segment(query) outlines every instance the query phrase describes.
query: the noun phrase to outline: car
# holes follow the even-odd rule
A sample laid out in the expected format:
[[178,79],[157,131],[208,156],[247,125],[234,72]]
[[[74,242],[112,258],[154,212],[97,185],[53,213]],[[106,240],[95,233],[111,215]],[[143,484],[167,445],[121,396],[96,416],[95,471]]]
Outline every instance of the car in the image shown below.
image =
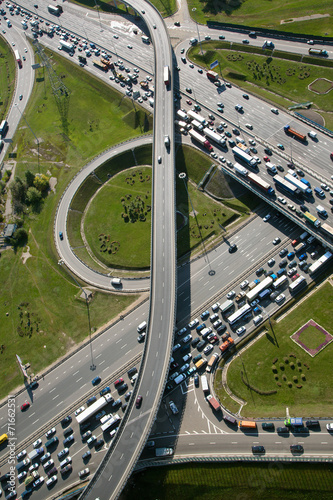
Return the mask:
[[284,168],[280,165],[276,165],[277,170],[281,171],[282,173],[284,170]]
[[279,266],[281,269],[286,267],[287,263],[287,260],[285,259],[283,260],[279,263]]
[[17,454],[16,457],[16,458],[18,462],[22,460],[27,454],[26,450],[23,450]]
[[132,49],[133,47],[133,46],[129,44],[128,43],[127,48]]
[[297,269],[298,268],[294,267],[290,269],[287,273],[288,277],[291,277],[296,273]]
[[188,326],[191,330],[192,329],[196,327],[199,323],[199,321],[197,318],[193,320],[188,324]]
[[100,395],[102,396],[106,394],[111,392],[111,388],[108,386],[107,386],[100,391]]
[[264,272],[264,268],[262,267],[261,267],[256,270],[256,274],[257,276],[261,276]]
[[235,244],[231,244],[228,249],[229,253],[232,253],[236,251],[237,249],[237,245]]
[[249,282],[248,280],[244,280],[240,285],[240,287],[242,290],[246,288],[247,288],[247,287],[249,283]]
[[206,344],[205,340],[200,340],[198,344],[197,343],[197,348],[198,350],[202,349],[205,345]]
[[190,87],[186,87],[185,91],[186,89],[186,93],[187,92],[191,94],[192,93],[192,89]]
[[60,469],[62,470],[60,471],[62,475],[64,475],[71,471],[72,471],[72,465],[69,464],[67,465]]
[[251,146],[250,149],[251,152],[255,154],[258,152],[256,148]]
[[208,310],[207,310],[203,312],[200,316],[202,320],[204,320],[208,318],[210,314]]
[[290,451],[293,453],[303,453],[304,451],[304,449],[302,445],[298,444],[292,444],[294,445],[290,445]]
[[199,344],[201,340],[200,337],[197,337],[193,339],[191,343],[192,347],[194,347],[194,348]]
[[213,345],[210,344],[206,346],[203,351],[205,355],[206,354],[209,354],[213,349]]
[[[53,459],[48,460],[43,466],[44,468],[45,471],[48,467],[49,468],[54,465],[54,463]],[[37,466],[38,468],[38,464],[36,464]]]
[[92,385],[94,386],[99,384],[101,382],[101,378],[100,376],[96,376],[92,381]]
[[187,327],[184,327],[178,331],[177,334],[179,336],[180,336],[187,332]]
[[288,254],[288,250],[289,249],[285,248],[283,249],[279,252],[279,256],[282,257],[283,257]]
[[295,211],[296,209],[296,207],[294,205],[290,204],[288,204],[288,209],[292,211]]
[[209,40],[212,38],[208,35],[206,35],[205,38],[205,40]]
[[285,149],[283,145],[284,144],[278,143],[277,146],[279,149],[284,150]]
[[122,378],[117,379],[114,383],[114,387],[117,388],[117,386],[123,385],[124,383],[124,379]]
[[298,257],[300,261],[302,261],[306,259],[307,259],[307,255],[308,254],[304,253],[298,256]]
[[282,204],[285,205],[287,203],[285,199],[286,198],[284,198],[280,196],[276,199]]
[[192,340],[192,335],[189,334],[185,336],[182,340],[183,343],[186,344]]
[[326,191],[329,191],[330,189],[327,184],[323,183],[321,183],[321,188]]
[[106,411],[104,410],[102,410],[102,411],[96,414],[95,418],[96,420],[100,420],[102,417],[106,415]]
[[30,403],[28,402],[26,402],[22,404],[20,408],[22,410],[20,411],[25,411],[30,407]]
[[[44,477],[42,476],[37,479],[37,480],[33,482],[33,488],[35,488],[35,489],[40,487],[44,482]],[[9,498],[9,496],[5,497],[8,498]],[[16,496],[15,494],[14,496]]]
[[61,424],[63,428],[65,426],[72,422],[72,417],[69,415],[67,416],[61,420]]
[[219,328],[222,324],[222,321],[219,319],[213,323],[213,325],[214,329],[215,329]]
[[285,434],[289,433],[289,428],[287,427],[278,427],[277,429],[277,433],[280,434]]
[[64,449],[60,451],[57,455],[57,456],[59,460],[59,461],[69,453],[69,449],[68,448],[64,448]]
[[23,95],[21,93],[19,96],[19,100],[22,100],[23,99]]
[[269,423],[263,422],[262,425],[262,429],[265,430],[274,430],[275,427],[273,422],[267,422]]
[[268,263],[267,261],[268,266],[273,267],[275,263],[275,259],[274,258],[270,258],[272,259],[269,259]]
[[219,316],[218,317],[218,313],[214,313],[214,314],[210,316],[210,320],[212,324],[213,323],[218,320]]
[[275,302],[278,304],[279,304],[285,300],[285,296],[283,293],[279,295],[275,298]]
[[280,237],[277,237],[272,241],[273,245],[276,245],[280,243],[281,241]]
[[20,475],[19,473],[17,477],[18,481],[20,481],[24,479],[27,475],[27,473],[28,472],[24,471],[20,473]]
[[173,350],[173,352],[175,352],[179,349],[181,348],[181,344],[180,343],[176,343],[178,344],[174,345]]
[[85,452],[82,456],[82,460],[84,461],[88,459],[90,459],[91,455],[91,451],[89,450]]
[[244,44],[249,44],[249,40],[247,39],[243,39],[242,42]]
[[245,334],[246,328],[245,326],[242,326],[240,327],[236,330],[236,334],[239,336],[243,334],[244,332]]
[[92,435],[87,441],[87,445],[89,446],[93,444],[97,439],[98,438],[94,435]]
[[140,395],[138,395],[136,399],[135,405],[138,410],[141,406],[142,404],[142,400],[144,398]]
[[193,63],[189,64],[189,66],[192,70],[194,67],[194,65],[192,64]]
[[89,468],[86,468],[78,472],[78,475],[80,479],[90,474],[90,472]]
[[63,445],[65,446],[71,444],[74,440],[74,436],[72,433],[70,436],[66,437],[63,441]]
[[239,104],[237,104],[236,106],[235,104],[235,109],[239,112],[243,112],[243,106]]
[[96,441],[95,445],[95,449],[99,448],[104,445],[104,440],[102,439],[98,439],[100,440]]
[[249,95],[247,94],[243,94],[243,98],[244,98],[248,100],[249,99]]
[[265,453],[265,449],[264,446],[258,445],[254,446],[252,446],[252,453],[255,454],[263,454]]
[[54,426],[53,428],[46,432],[45,434],[46,438],[50,438],[52,436],[56,433],[56,429]]
[[198,389],[199,385],[199,377],[197,373],[194,375],[194,383],[195,387],[197,387]]
[[332,432],[333,430],[333,423],[329,423],[327,424],[326,425],[326,429],[330,432]]
[[305,174],[304,173],[301,169],[297,169],[296,171],[299,176],[304,177]]
[[218,336],[213,333],[212,333],[208,335],[207,340],[208,340],[210,344],[215,344],[218,340]]
[[228,292],[227,296],[226,296],[228,300],[230,300],[234,298],[236,294],[237,293],[233,290],[229,292]]
[[251,307],[256,307],[259,303],[259,299],[254,299],[256,300],[253,300],[250,304]]
[[192,101],[189,99],[187,99],[186,102],[188,105],[192,105]]
[[40,461],[42,464],[48,460],[50,459],[51,455],[48,451],[47,453],[43,455],[40,459]]
[[83,406],[81,407],[74,412],[74,415],[77,416],[85,410],[85,407]]
[[314,41],[313,40],[309,40],[308,39],[307,44],[312,45],[314,45]]
[[291,280],[294,281],[300,276],[297,272],[296,274],[292,276]]
[[82,437],[82,441],[86,441],[92,434],[92,432],[93,431],[89,430],[83,434]]
[[275,114],[278,114],[279,112],[277,108],[271,108],[271,112]]
[[270,213],[269,215],[268,213],[263,219],[264,222],[267,222],[271,217]]
[[185,372],[189,369],[190,365],[189,363],[185,363],[180,369],[180,371],[179,369],[180,373],[184,373]]
[[290,269],[297,266],[297,264],[296,260],[291,261],[288,265],[289,270]]
[[198,70],[198,73],[203,74],[203,71],[200,67]]
[[[47,487],[49,487],[54,484],[57,480],[58,479],[56,474],[49,476],[49,478],[46,483]],[[55,470],[56,472],[56,469]]]

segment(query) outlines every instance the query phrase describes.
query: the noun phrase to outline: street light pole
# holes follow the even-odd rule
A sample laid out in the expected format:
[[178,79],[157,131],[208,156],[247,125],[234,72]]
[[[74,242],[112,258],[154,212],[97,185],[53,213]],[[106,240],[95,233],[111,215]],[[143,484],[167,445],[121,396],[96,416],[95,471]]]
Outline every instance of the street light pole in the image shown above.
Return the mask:
[[[197,30],[198,38],[200,46],[201,54],[202,56],[203,52],[201,42],[199,31],[198,23],[195,17],[196,27],[197,25]],[[195,13],[197,9],[194,7],[193,9],[192,7],[192,12]]]
[[40,173],[39,155],[39,141],[34,132],[27,121],[25,117],[20,110],[17,103],[14,104],[18,110],[22,118],[23,118],[36,140],[37,146],[37,159],[38,173]]
[[97,4],[96,0],[94,0],[95,2],[96,7],[98,12],[98,16],[101,30],[101,32],[103,31],[101,23],[99,8],[98,4]]
[[88,296],[86,292],[81,286],[76,279],[73,274],[69,272],[67,266],[63,266],[65,263],[63,259],[60,259],[58,262],[59,265],[64,267],[69,275],[75,282],[84,294],[87,308],[88,321],[89,333],[89,337],[91,356],[91,363],[90,370],[94,371],[96,368],[96,366],[93,361],[93,352],[92,348],[91,331],[91,325],[90,316],[89,305]]

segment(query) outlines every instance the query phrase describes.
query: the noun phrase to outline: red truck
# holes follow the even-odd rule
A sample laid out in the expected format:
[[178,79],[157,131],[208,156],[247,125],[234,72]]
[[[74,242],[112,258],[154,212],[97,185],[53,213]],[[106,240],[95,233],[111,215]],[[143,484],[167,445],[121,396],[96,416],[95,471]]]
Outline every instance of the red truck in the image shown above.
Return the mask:
[[209,70],[208,72],[207,70],[207,79],[208,77],[211,81],[215,81],[218,80],[218,73],[217,73],[213,71]]
[[208,395],[206,399],[214,411],[220,411],[221,409],[221,407],[217,400],[211,395]]
[[219,346],[219,350],[220,349],[222,353],[226,351],[230,346],[234,344],[234,340],[230,337],[228,339]]
[[306,141],[306,135],[300,133],[290,127],[290,125],[285,125],[284,128],[285,133],[286,133],[296,138],[297,138],[302,141]]

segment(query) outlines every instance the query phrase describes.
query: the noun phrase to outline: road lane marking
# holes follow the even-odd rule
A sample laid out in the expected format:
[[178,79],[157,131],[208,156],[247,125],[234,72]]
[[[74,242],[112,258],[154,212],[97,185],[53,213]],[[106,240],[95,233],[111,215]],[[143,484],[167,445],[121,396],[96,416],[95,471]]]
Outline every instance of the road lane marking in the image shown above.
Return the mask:
[[122,349],[126,347],[127,345],[128,344],[124,344],[121,348]]
[[55,390],[56,390],[56,387],[55,387],[48,392],[51,393]]
[[75,382],[77,383],[81,380],[82,380],[83,377],[81,377]]
[[74,376],[79,373],[79,370],[77,370],[77,371],[73,373],[73,377]]
[[62,401],[56,405],[56,407],[61,406],[63,403],[63,401]]
[[35,412],[33,413],[30,415],[29,416],[30,419],[34,414],[35,416]]
[[59,396],[59,394],[57,395],[53,398],[51,399],[53,400],[57,399]]
[[38,418],[36,421],[34,421],[32,425],[36,424],[39,420]]

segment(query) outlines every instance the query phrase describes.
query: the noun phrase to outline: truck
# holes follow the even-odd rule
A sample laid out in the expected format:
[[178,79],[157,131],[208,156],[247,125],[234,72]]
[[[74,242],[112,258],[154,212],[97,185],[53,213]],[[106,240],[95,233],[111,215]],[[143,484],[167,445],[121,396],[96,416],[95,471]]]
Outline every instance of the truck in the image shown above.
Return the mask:
[[55,15],[58,16],[63,12],[63,8],[59,5],[48,5],[48,10],[50,13]]
[[170,70],[169,66],[164,66],[163,77],[164,83],[167,87],[170,83]]
[[315,216],[310,213],[306,211],[303,215],[305,220],[310,224],[316,227],[320,227],[321,223],[320,222]]
[[272,196],[275,194],[275,190],[271,187],[271,185],[262,179],[256,174],[251,172],[249,172],[247,177],[251,184],[253,184],[261,189],[270,196]]
[[327,252],[312,264],[309,269],[309,274],[311,275],[315,273],[320,269],[326,265],[328,261],[332,258],[332,253],[328,251]]
[[196,120],[192,120],[191,124],[192,126],[200,131],[203,131],[204,127],[201,123]]
[[183,121],[188,122],[189,120],[189,118],[185,112],[181,110],[177,110],[177,116]]
[[268,276],[262,281],[256,285],[256,287],[249,291],[246,295],[248,302],[251,302],[256,299],[261,292],[270,286],[273,282],[273,278],[272,276]]
[[299,139],[301,141],[305,142],[307,138],[308,137],[304,134],[301,134],[301,133],[291,128],[290,125],[285,125],[284,128],[285,133],[294,137],[295,138]]
[[143,90],[148,90],[149,86],[149,83],[148,82],[144,80],[145,81],[140,81],[140,84],[141,88],[145,89]]
[[211,70],[208,70],[206,74],[208,79],[212,81],[214,81],[218,80],[218,73],[215,72]]
[[208,381],[206,375],[202,375],[201,378],[201,385],[204,393],[207,392],[209,392],[209,388]]
[[172,456],[174,452],[174,450],[172,447],[168,448],[164,447],[165,448],[156,448],[155,451],[155,456],[157,457],[161,457]]
[[214,411],[221,411],[221,407],[217,400],[211,395],[208,395],[206,398],[207,401],[210,405]]
[[219,346],[219,348],[223,354],[230,346],[232,346],[234,344],[234,340],[230,337]]
[[286,192],[290,195],[296,196],[297,197],[299,196],[301,192],[300,191],[295,185],[284,179],[279,175],[274,175],[273,180],[277,186],[278,187],[282,190]]
[[268,40],[265,40],[263,45],[262,48],[265,49],[267,48],[274,49],[275,46],[273,42]]
[[203,132],[207,137],[221,146],[224,146],[226,143],[225,139],[219,134],[216,132],[215,132],[208,128],[204,128],[203,131]]
[[275,290],[288,281],[286,280],[288,279],[286,275],[283,275],[277,279],[273,284],[273,286],[274,290]]
[[285,426],[290,427],[303,427],[303,421],[302,417],[296,417],[294,418],[289,418],[285,419],[284,424]]
[[267,289],[263,291],[258,294],[258,297],[260,301],[265,299],[269,298],[269,297],[271,293],[271,289]]
[[190,125],[183,121],[177,120],[175,120],[175,125],[179,127],[180,128],[180,132],[183,132],[184,130],[188,130],[192,127]]
[[294,247],[294,250],[296,254],[302,252],[303,250],[306,246],[307,245],[303,242],[300,243]]
[[211,357],[207,365],[206,370],[207,373],[210,373],[213,369],[218,359],[219,355],[216,353],[214,353]]
[[92,416],[100,410],[110,402],[112,401],[112,396],[109,394],[105,394],[105,395],[101,397],[90,406],[78,415],[76,417],[78,424],[81,424],[92,417]]
[[310,55],[314,55],[327,57],[328,56],[328,52],[327,51],[323,49],[309,48],[308,51]]
[[191,119],[196,120],[204,126],[208,124],[205,118],[200,115],[197,113],[191,110],[190,109],[187,113],[188,117]]
[[296,186],[304,195],[308,197],[312,197],[312,189],[308,187],[305,183],[301,182],[302,181],[298,179],[292,175],[288,173],[284,176],[285,180],[286,180]]
[[108,66],[99,60],[97,59],[95,59],[92,61],[94,66],[95,66],[103,71],[107,71],[108,70]]
[[247,169],[238,163],[236,161],[234,165],[234,171],[235,169],[236,173],[244,177],[246,177],[248,174],[249,173]]
[[22,63],[20,55],[18,50],[14,50],[14,52],[15,58],[20,69],[22,67]]
[[43,447],[32,450],[29,454],[28,452],[28,457],[32,462],[38,458],[39,456],[44,454],[44,450]]
[[212,151],[213,149],[209,141],[203,136],[197,132],[191,129],[189,132],[189,134],[193,140],[197,141],[209,151]]
[[250,154],[250,149],[244,144],[240,142],[238,142],[237,141],[236,146],[241,149],[246,153]]
[[238,147],[236,146],[232,148],[232,150],[233,154],[239,159],[243,161],[248,165],[255,169],[257,169],[257,163],[256,159],[251,156],[241,149]]
[[60,50],[64,50],[70,53],[74,52],[74,45],[66,41],[62,40],[60,40]]
[[102,432],[104,432],[107,430],[112,430],[112,429],[120,424],[121,418],[118,414],[115,414],[105,422],[103,424],[101,427]]

